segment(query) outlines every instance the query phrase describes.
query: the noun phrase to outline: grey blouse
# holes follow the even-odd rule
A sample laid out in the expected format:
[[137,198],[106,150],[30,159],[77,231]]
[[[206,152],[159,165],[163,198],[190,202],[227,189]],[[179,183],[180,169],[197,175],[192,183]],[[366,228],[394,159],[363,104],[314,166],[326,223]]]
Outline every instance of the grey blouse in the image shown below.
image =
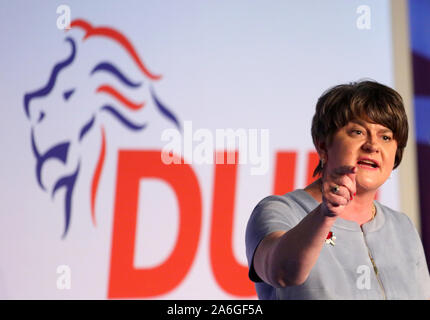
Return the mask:
[[262,239],[272,232],[282,230],[287,231],[297,225],[306,215],[320,204],[302,188],[281,196],[269,196],[260,201],[250,216],[246,231],[246,253],[248,261],[250,279],[254,281],[259,299],[430,299],[430,278],[421,240],[413,224],[407,215],[393,210],[375,201],[377,213],[374,219],[360,226],[356,222],[337,218],[331,230],[336,238],[335,245],[325,243],[316,262],[307,279],[302,285],[277,288],[263,282],[256,274],[253,268],[253,258],[255,250]]

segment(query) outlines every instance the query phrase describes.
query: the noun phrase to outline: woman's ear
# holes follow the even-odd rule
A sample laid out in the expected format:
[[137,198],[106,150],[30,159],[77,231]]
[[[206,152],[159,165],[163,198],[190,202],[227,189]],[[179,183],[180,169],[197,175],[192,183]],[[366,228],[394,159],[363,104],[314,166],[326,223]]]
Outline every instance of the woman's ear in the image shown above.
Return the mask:
[[320,159],[323,163],[324,165],[327,161],[327,157],[328,158],[327,154],[327,150],[325,141],[322,141],[317,143],[317,151]]

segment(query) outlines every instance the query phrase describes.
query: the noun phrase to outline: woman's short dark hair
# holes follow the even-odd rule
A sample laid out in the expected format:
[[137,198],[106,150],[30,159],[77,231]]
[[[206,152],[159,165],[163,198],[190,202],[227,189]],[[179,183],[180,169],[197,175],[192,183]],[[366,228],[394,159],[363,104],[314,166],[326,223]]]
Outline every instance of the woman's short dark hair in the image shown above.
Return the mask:
[[[319,142],[324,141],[330,145],[334,134],[341,128],[348,124],[350,121],[360,119],[382,125],[388,128],[393,132],[393,136],[398,145],[395,157],[394,170],[400,163],[407,143],[408,135],[408,121],[401,96],[393,89],[374,81],[367,81],[367,80],[338,85],[325,91],[319,99],[316,105],[316,111],[312,121],[312,127],[311,132],[314,145],[317,147]],[[322,173],[322,163],[320,162],[314,171],[313,176]]]

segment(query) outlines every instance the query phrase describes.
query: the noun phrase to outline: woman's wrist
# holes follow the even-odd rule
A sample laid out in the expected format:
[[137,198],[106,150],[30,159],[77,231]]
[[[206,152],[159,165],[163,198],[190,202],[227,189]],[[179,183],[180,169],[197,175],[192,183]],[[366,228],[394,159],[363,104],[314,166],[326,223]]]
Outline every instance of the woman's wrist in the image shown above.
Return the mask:
[[331,212],[327,206],[324,201],[318,206],[318,214],[325,220],[327,220],[327,222],[331,222],[334,223],[337,217],[337,214],[333,212]]

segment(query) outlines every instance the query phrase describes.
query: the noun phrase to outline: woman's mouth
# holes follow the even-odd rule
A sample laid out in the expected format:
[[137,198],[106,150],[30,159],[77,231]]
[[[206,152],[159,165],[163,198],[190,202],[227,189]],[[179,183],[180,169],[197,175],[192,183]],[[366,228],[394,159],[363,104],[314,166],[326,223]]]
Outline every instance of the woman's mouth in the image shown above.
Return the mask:
[[379,167],[379,163],[375,160],[367,158],[361,158],[357,161],[357,165],[358,167],[370,170],[377,170]]

